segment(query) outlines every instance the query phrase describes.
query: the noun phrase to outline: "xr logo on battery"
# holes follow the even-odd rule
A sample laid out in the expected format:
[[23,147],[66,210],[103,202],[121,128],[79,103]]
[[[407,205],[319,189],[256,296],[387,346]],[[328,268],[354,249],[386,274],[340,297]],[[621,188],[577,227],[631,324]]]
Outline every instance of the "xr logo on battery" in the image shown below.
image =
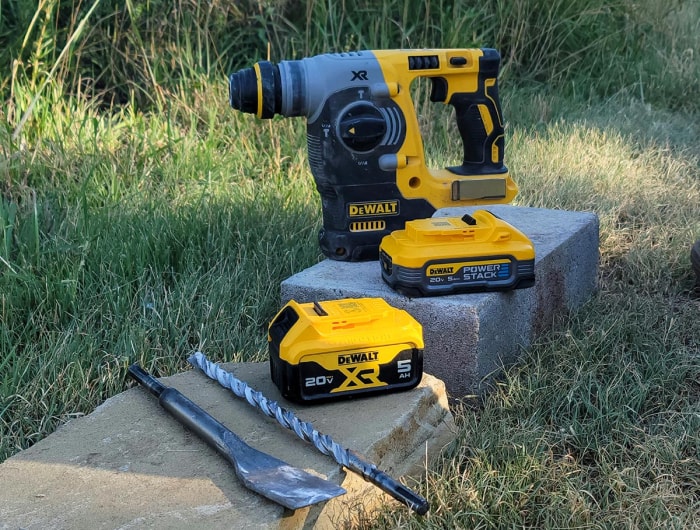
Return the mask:
[[388,384],[382,382],[378,379],[379,375],[379,371],[378,367],[368,368],[362,368],[358,366],[353,367],[342,367],[338,369],[346,376],[345,380],[338,388],[334,389],[334,392],[340,392],[348,390],[353,390],[359,388],[368,388],[381,386],[385,386]]

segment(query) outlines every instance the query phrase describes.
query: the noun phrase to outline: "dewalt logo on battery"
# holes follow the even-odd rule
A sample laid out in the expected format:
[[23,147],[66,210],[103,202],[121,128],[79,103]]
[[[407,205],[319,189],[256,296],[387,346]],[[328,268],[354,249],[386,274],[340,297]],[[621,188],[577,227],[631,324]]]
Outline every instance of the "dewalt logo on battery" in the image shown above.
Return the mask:
[[348,218],[358,217],[382,216],[389,215],[399,215],[399,202],[395,200],[390,201],[363,202],[361,203],[348,203]]
[[378,357],[378,351],[368,351],[366,352],[358,352],[343,354],[338,355],[338,365],[343,365],[363,363],[373,361],[377,361]]
[[431,277],[436,276],[450,275],[455,273],[455,271],[459,268],[458,264],[441,264],[437,265],[433,265],[429,266],[427,272],[427,276]]

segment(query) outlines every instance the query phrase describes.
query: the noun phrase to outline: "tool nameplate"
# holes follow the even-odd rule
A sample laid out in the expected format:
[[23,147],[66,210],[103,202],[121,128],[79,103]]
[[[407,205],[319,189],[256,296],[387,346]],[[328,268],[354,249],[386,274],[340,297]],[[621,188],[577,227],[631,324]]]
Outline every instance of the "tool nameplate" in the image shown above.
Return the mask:
[[492,259],[494,260],[472,261],[464,261],[445,263],[430,263],[425,268],[425,273],[428,283],[433,284],[449,284],[455,282],[464,283],[468,283],[472,282],[481,283],[489,281],[507,281],[512,275],[514,271],[513,263],[508,259]]
[[415,387],[422,376],[422,351],[402,345],[395,345],[387,347],[374,349],[370,348],[361,351],[343,352],[336,352],[305,356],[297,366],[301,400],[312,400],[328,398],[333,396],[350,395],[372,392],[384,392]]

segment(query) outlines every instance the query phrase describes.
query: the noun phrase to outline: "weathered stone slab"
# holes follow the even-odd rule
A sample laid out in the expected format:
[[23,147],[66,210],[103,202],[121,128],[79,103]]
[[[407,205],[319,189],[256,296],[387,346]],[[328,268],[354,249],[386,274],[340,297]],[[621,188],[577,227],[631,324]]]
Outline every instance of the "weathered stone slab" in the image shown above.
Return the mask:
[[[332,459],[195,370],[162,379],[164,383],[178,389],[254,447],[296,466],[324,476],[346,488],[349,493],[323,504],[292,512],[242,487],[229,463],[166,413],[144,388],[133,388],[106,401],[91,414],[69,422],[47,438],[0,464],[0,529],[60,529],[195,528],[218,529],[243,528],[336,528],[383,502],[394,503],[398,510],[408,510],[353,473],[346,474]],[[443,382],[427,374],[415,390],[383,396],[307,407],[286,403],[270,380],[267,362],[222,365],[254,388],[289,409],[346,448],[356,450],[392,476],[419,475],[424,467],[426,456],[436,455],[455,435]]]

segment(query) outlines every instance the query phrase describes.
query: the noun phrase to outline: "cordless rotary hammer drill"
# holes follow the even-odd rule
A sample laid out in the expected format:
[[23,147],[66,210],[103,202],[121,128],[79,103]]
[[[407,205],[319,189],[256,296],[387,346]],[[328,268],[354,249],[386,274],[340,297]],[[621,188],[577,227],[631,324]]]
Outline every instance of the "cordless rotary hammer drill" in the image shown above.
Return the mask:
[[[322,202],[323,226],[319,235],[321,249],[330,259],[348,261],[376,260],[381,239],[395,230],[403,229],[406,221],[430,217],[438,208],[511,202],[518,190],[504,163],[504,133],[497,84],[500,56],[496,50],[486,48],[361,51],[349,53],[327,54],[275,64],[264,60],[229,76],[230,104],[235,109],[269,119],[278,114],[286,117],[307,116],[308,159]],[[431,80],[430,101],[453,105],[464,152],[462,165],[443,169],[427,169],[418,122],[409,87],[420,76]]]

